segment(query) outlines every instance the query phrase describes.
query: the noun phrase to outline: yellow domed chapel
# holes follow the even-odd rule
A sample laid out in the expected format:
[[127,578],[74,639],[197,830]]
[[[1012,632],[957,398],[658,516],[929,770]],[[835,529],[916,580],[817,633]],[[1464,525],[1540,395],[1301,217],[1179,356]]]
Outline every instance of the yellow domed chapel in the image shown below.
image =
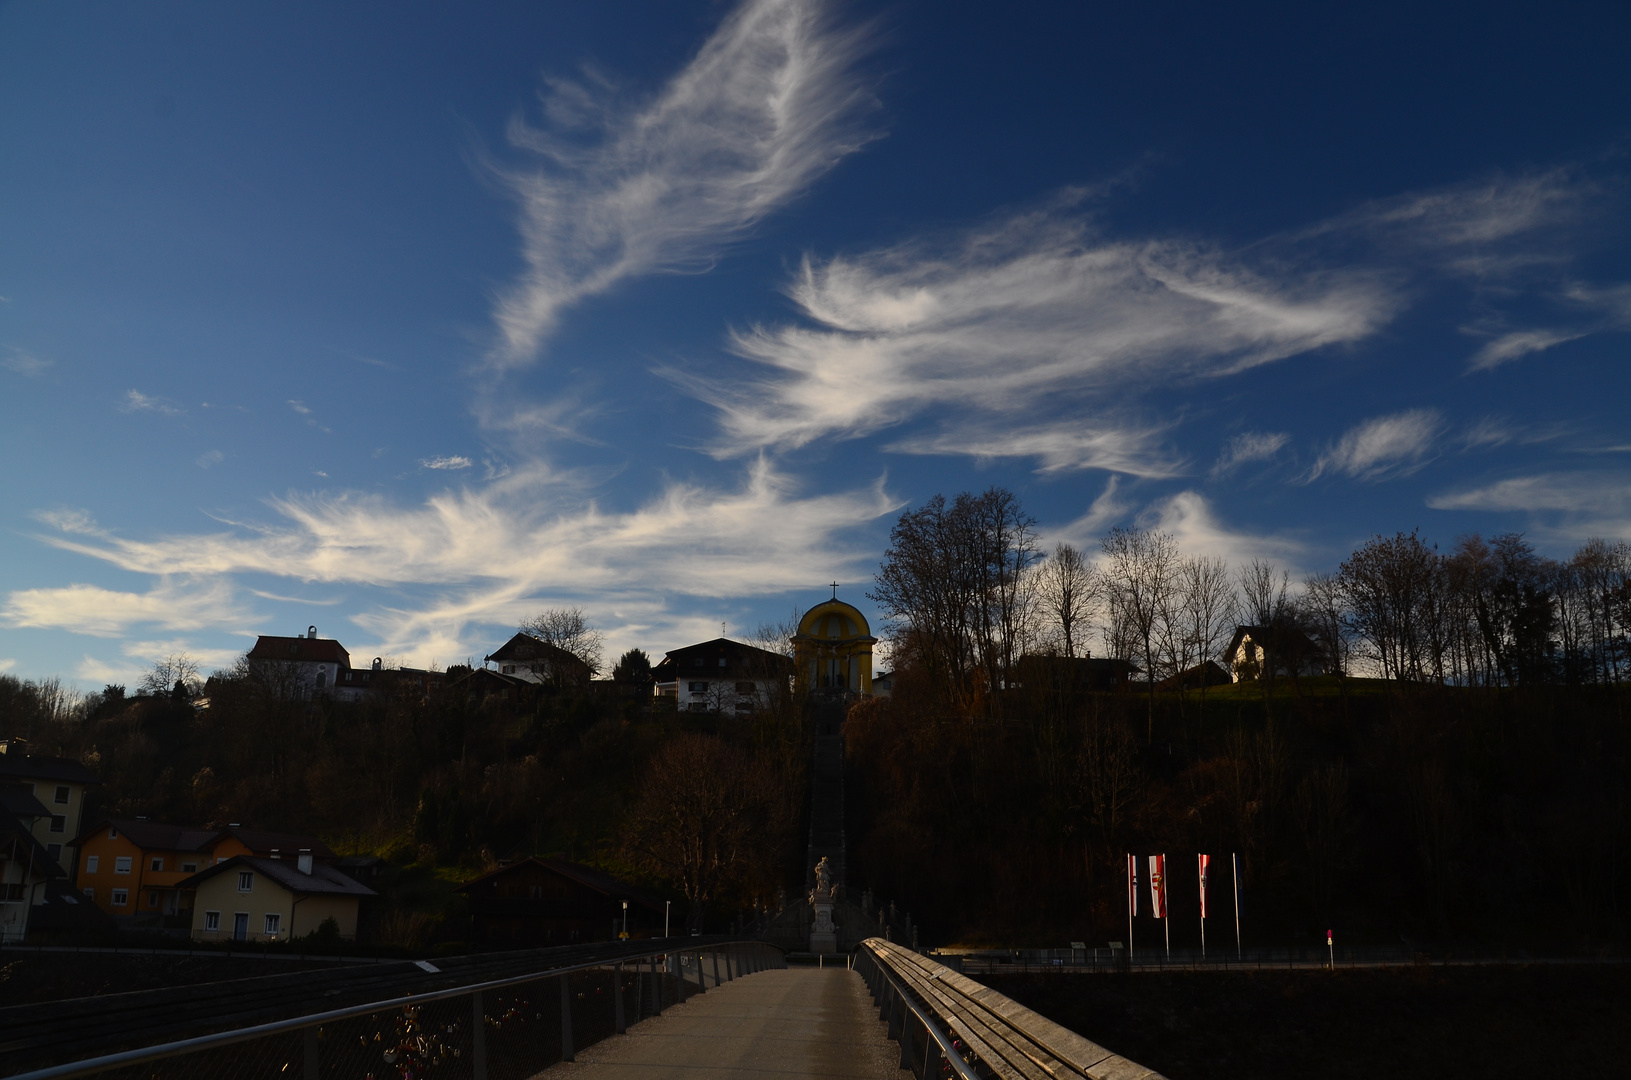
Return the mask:
[[872,636],[867,619],[856,607],[834,598],[811,607],[800,619],[797,633],[792,638],[796,669],[796,677],[801,689],[847,691],[864,695],[872,694],[872,650],[878,639]]

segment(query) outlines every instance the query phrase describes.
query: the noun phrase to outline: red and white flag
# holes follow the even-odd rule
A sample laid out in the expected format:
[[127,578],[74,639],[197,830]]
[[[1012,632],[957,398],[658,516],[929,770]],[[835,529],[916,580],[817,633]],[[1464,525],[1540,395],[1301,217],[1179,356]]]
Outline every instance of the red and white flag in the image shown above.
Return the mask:
[[1166,881],[1164,869],[1164,855],[1150,855],[1149,859],[1151,900],[1153,917],[1163,920],[1167,916],[1166,893]]
[[1128,854],[1128,891],[1130,916],[1136,916],[1138,912],[1138,887],[1137,864],[1136,856]]
[[1208,915],[1208,877],[1210,856],[1202,854],[1197,856],[1198,861],[1199,881],[1200,917],[1204,920]]

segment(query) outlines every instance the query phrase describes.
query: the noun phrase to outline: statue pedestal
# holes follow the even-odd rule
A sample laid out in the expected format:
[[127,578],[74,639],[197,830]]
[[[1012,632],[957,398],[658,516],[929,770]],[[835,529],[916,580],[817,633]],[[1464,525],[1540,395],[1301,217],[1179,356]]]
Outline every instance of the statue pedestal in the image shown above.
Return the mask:
[[832,920],[833,899],[830,893],[824,895],[817,893],[813,900],[815,919],[810,937],[810,953],[821,954],[837,953],[838,949],[836,927]]

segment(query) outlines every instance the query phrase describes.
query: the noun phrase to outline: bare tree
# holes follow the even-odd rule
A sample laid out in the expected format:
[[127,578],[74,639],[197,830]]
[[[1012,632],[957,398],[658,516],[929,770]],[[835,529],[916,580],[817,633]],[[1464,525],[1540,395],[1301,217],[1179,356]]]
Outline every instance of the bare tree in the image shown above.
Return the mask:
[[1112,625],[1119,625],[1130,640],[1138,646],[1144,659],[1148,691],[1147,740],[1153,744],[1154,681],[1156,662],[1155,651],[1163,613],[1169,610],[1173,591],[1178,552],[1175,538],[1163,532],[1115,528],[1102,540],[1102,549],[1106,558],[1105,580],[1112,611]]
[[548,608],[519,624],[520,631],[570,653],[587,665],[591,677],[602,671],[604,639],[602,632],[588,624],[583,608]]
[[1067,543],[1060,543],[1038,571],[1037,586],[1038,598],[1044,613],[1058,632],[1058,641],[1065,656],[1075,658],[1078,644],[1085,639],[1087,626],[1092,622],[1103,596],[1103,583],[1095,568],[1084,559],[1079,550]]
[[196,694],[202,687],[199,664],[186,654],[177,653],[160,658],[143,677],[139,686],[142,693],[158,696],[175,694],[178,686],[183,688],[189,696]]
[[1331,674],[1342,676],[1348,673],[1351,643],[1344,620],[1342,593],[1339,580],[1333,573],[1319,572],[1305,579],[1302,601],[1305,621],[1313,628],[1324,650],[1326,665]]
[[[1217,556],[1184,560],[1180,565],[1178,576],[1179,608],[1183,635],[1192,645],[1193,653],[1201,664],[1217,659],[1235,629],[1238,612],[1238,597],[1225,559]],[[1204,705],[1207,681],[1203,670],[1201,681],[1202,700]]]

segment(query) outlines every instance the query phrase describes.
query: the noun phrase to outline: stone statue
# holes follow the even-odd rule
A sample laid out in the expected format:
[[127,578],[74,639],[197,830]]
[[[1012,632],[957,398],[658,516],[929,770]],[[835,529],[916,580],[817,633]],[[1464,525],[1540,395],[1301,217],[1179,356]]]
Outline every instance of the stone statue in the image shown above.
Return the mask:
[[814,909],[814,920],[810,941],[810,952],[820,954],[837,952],[836,927],[832,920],[832,909],[837,887],[832,879],[831,865],[828,858],[823,856],[815,868],[816,885],[807,898]]

